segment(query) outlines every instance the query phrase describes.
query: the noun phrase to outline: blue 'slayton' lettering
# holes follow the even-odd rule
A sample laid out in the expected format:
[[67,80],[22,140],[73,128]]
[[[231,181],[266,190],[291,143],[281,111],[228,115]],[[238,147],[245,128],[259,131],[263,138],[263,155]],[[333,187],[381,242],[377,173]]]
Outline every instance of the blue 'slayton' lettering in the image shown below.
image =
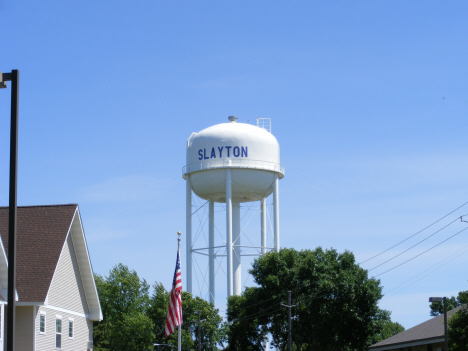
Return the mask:
[[[230,149],[234,149],[232,151],[232,155],[235,157],[248,157],[248,149],[247,145],[246,147],[241,146],[241,147],[237,146],[231,147],[233,146],[227,146],[223,147],[217,147],[217,148],[219,152],[219,158],[222,158],[223,153],[223,149],[227,149],[227,157],[231,157],[230,150]],[[199,155],[198,160],[202,160],[202,159],[206,160],[212,158],[216,158],[216,151],[215,147],[212,147],[211,152],[209,157],[207,156],[206,149],[199,149],[198,154]]]
[[245,147],[241,147],[241,157],[244,157],[245,154],[245,157],[248,157],[248,151],[247,147],[243,148]]

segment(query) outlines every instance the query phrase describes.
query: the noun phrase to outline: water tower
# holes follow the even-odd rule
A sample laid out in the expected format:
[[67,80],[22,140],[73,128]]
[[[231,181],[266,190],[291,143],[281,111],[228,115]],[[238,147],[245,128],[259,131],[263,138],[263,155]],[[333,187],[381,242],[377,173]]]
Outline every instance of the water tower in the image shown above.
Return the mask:
[[186,243],[187,277],[186,281],[187,291],[192,293],[192,254],[199,251],[192,244],[192,191],[199,197],[209,202],[209,247],[205,248],[208,252],[210,301],[214,303],[215,289],[215,271],[214,262],[215,258],[214,235],[214,203],[226,203],[226,247],[227,269],[227,288],[228,296],[241,294],[241,258],[243,246],[240,241],[240,203],[261,201],[260,212],[261,254],[267,253],[266,238],[266,198],[273,193],[273,224],[274,250],[279,251],[279,179],[284,178],[284,169],[280,164],[280,150],[278,141],[271,133],[270,119],[257,119],[257,126],[249,124],[237,123],[237,117],[229,116],[229,122],[215,125],[196,133],[192,133],[187,142],[186,165],[183,169],[183,177],[186,181]]

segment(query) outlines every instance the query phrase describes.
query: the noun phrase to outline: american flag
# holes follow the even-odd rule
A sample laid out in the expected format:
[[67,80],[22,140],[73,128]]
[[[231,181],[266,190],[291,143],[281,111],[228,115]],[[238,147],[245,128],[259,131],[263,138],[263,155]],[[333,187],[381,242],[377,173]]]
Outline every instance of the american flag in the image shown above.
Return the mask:
[[182,324],[182,300],[181,293],[182,289],[179,252],[180,254],[180,244],[177,255],[176,267],[174,275],[172,288],[170,296],[170,301],[166,320],[165,333],[166,338],[174,332],[174,328]]

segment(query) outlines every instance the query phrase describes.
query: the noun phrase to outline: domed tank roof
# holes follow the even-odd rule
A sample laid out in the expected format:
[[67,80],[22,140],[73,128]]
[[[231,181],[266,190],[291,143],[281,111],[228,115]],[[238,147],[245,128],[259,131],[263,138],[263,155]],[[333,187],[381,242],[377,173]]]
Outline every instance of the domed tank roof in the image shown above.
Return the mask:
[[[187,142],[186,165],[183,170],[184,179],[189,173],[192,188],[197,195],[201,197],[221,202],[226,198],[223,192],[226,175],[219,170],[225,168],[236,168],[237,179],[233,179],[233,184],[238,182],[237,191],[249,189],[243,196],[248,201],[263,198],[266,193],[271,193],[271,183],[276,173],[280,179],[284,176],[284,169],[280,164],[280,152],[279,143],[273,135],[263,128],[248,124],[237,123],[237,117],[230,115],[228,123],[223,123],[209,127],[197,133],[192,133]],[[258,194],[253,194],[258,190]]]

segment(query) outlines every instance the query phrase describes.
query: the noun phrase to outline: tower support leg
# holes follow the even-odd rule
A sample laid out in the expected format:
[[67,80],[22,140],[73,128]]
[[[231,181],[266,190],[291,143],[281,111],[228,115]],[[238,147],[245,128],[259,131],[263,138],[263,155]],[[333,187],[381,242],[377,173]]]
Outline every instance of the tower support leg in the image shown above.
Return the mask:
[[227,293],[228,297],[233,296],[233,253],[232,230],[232,191],[231,170],[228,168],[226,171],[226,238],[227,260]]
[[266,246],[267,246],[266,241],[266,228],[267,230],[266,223],[266,198],[265,198],[261,200],[261,252],[263,256],[267,251]]
[[280,247],[279,228],[279,181],[278,174],[275,175],[273,196],[274,196],[273,202],[274,208],[274,248],[276,252],[279,252]]
[[186,281],[187,291],[192,294],[192,205],[192,191],[190,181],[190,175],[187,175],[186,178],[186,262],[187,271],[186,276],[187,276]]
[[232,206],[232,210],[233,242],[233,295],[241,295],[242,286],[241,277],[241,247],[240,249],[241,241],[240,214],[240,203],[236,202],[233,202]]
[[209,273],[210,295],[210,302],[214,304],[215,302],[215,264],[214,241],[214,201],[210,199],[209,204]]

